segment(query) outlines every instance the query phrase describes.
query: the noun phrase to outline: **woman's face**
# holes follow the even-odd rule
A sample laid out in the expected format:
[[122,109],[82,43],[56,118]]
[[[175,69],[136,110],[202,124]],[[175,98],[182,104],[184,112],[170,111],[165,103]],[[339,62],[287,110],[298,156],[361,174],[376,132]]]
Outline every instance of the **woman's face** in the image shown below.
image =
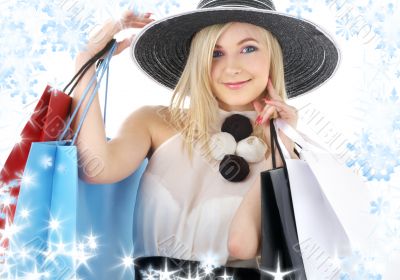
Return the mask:
[[[262,40],[262,36],[256,26],[246,23],[235,22],[221,34],[215,46],[211,70],[212,86],[213,93],[217,98],[220,108],[229,111],[233,110],[238,111],[255,110],[251,102],[259,97],[265,90],[269,75],[270,61],[267,48]],[[231,85],[228,83],[235,83],[247,81],[241,85]]]

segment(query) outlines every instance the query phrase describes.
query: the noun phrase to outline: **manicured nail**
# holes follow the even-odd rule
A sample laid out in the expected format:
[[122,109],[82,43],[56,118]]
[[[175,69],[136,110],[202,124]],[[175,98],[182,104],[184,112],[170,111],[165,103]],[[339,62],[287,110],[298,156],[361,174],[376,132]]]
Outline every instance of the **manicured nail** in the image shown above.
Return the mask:
[[258,126],[262,120],[262,116],[258,116],[255,122]]
[[[262,119],[261,123],[265,123],[268,119],[267,115],[266,117],[265,115],[263,119]],[[264,118],[265,118],[265,119],[264,120]]]

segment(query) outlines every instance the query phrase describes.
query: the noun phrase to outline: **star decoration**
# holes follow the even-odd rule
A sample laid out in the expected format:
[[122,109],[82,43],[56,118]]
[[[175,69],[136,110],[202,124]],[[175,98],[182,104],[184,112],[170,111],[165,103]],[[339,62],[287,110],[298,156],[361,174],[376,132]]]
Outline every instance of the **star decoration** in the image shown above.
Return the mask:
[[87,238],[88,240],[88,244],[90,249],[96,249],[97,247],[96,238],[98,238],[91,233]]
[[219,276],[216,278],[221,278],[225,280],[233,279],[233,277],[226,274],[226,270],[225,269],[224,274],[223,276]]
[[134,263],[133,261],[135,260],[130,256],[125,256],[122,260],[123,265],[126,267],[131,267]]
[[14,224],[10,224],[8,221],[8,219],[6,219],[6,224],[4,229],[0,229],[0,243],[4,242],[5,240],[9,239],[14,235],[20,231],[21,229],[20,227]]
[[28,218],[30,214],[30,211],[26,209],[23,209],[21,212],[21,216],[24,218]]
[[54,219],[50,220],[49,224],[49,228],[52,230],[58,230],[60,227],[60,221],[57,220],[57,219]]
[[31,280],[40,280],[45,276],[49,274],[47,273],[43,273],[39,272],[36,265],[35,264],[34,270],[32,272],[26,273],[26,274],[24,278],[24,279]]
[[158,280],[158,275],[157,271],[153,269],[151,265],[150,266],[146,271],[142,271],[142,270],[140,271],[142,276],[144,280],[156,280],[156,279]]
[[194,278],[192,278],[191,273],[190,264],[188,270],[188,276],[189,274],[188,278],[186,277],[179,277],[176,279],[181,280],[199,280],[203,279],[199,276],[199,270],[197,269],[196,273],[196,277]]
[[284,280],[284,277],[295,271],[293,270],[285,272],[281,272],[281,270],[279,256],[278,257],[277,264],[277,268],[276,272],[266,270],[262,269],[260,269],[262,272],[267,273],[275,278],[273,279],[275,280]]
[[30,187],[35,184],[35,178],[34,174],[32,174],[28,171],[26,169],[24,173],[22,177],[21,175],[21,183],[28,187]]
[[171,275],[176,273],[180,270],[170,271],[168,269],[168,265],[166,260],[165,263],[164,271],[159,271],[159,280],[172,280]]

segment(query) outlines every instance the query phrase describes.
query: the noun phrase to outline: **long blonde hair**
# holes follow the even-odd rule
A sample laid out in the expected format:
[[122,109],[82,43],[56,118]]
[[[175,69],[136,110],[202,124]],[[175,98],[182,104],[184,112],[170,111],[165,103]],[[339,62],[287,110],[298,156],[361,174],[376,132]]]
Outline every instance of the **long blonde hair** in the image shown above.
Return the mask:
[[[218,107],[218,103],[211,90],[211,70],[214,48],[219,37],[233,22],[213,25],[204,28],[195,34],[192,40],[189,54],[186,65],[172,95],[171,102],[168,108],[170,118],[169,123],[175,128],[180,131],[184,138],[183,147],[188,150],[189,157],[192,161],[194,143],[200,143],[200,146],[206,157],[210,159],[209,131],[213,124],[217,122],[219,116]],[[268,50],[271,63],[270,68],[270,76],[273,84],[278,94],[285,99],[287,98],[285,88],[283,64],[282,50],[277,40],[270,32],[263,28],[257,26],[264,36],[264,40]],[[265,137],[261,127],[259,126],[254,129],[253,134],[265,140]],[[188,110],[184,109],[185,101],[189,101]],[[261,95],[266,96],[266,89]]]

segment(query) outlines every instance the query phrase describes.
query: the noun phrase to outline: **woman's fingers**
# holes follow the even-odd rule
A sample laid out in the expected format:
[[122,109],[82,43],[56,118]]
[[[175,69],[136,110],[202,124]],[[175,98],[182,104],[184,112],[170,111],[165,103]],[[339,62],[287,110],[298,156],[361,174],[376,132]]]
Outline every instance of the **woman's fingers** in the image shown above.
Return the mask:
[[117,47],[114,53],[114,55],[117,55],[127,48],[131,45],[132,41],[135,37],[137,35],[133,35],[129,38],[127,38],[122,41],[117,43]]
[[153,14],[151,13],[146,13],[142,16],[139,16],[135,15],[133,11],[129,10],[125,11],[120,21],[120,30],[127,28],[143,27],[140,25],[145,24],[147,24],[155,20],[149,17]]
[[[94,35],[90,36],[85,52],[92,56],[97,53],[119,32],[123,29],[130,28],[142,28],[155,20],[150,18],[151,13],[147,13],[140,17],[135,15],[133,11],[127,10],[123,14],[120,20],[110,20],[106,21],[103,25]],[[118,43],[116,52],[113,55],[118,54],[129,46],[133,38],[128,38]]]
[[298,113],[296,108],[285,103],[285,102],[277,100],[264,100],[266,104],[276,108],[276,110],[281,118],[283,119],[294,127],[296,127],[298,118]]
[[267,122],[274,113],[276,109],[272,106],[267,106],[269,105],[265,106],[265,109],[262,115],[262,118],[260,123],[261,125]]

